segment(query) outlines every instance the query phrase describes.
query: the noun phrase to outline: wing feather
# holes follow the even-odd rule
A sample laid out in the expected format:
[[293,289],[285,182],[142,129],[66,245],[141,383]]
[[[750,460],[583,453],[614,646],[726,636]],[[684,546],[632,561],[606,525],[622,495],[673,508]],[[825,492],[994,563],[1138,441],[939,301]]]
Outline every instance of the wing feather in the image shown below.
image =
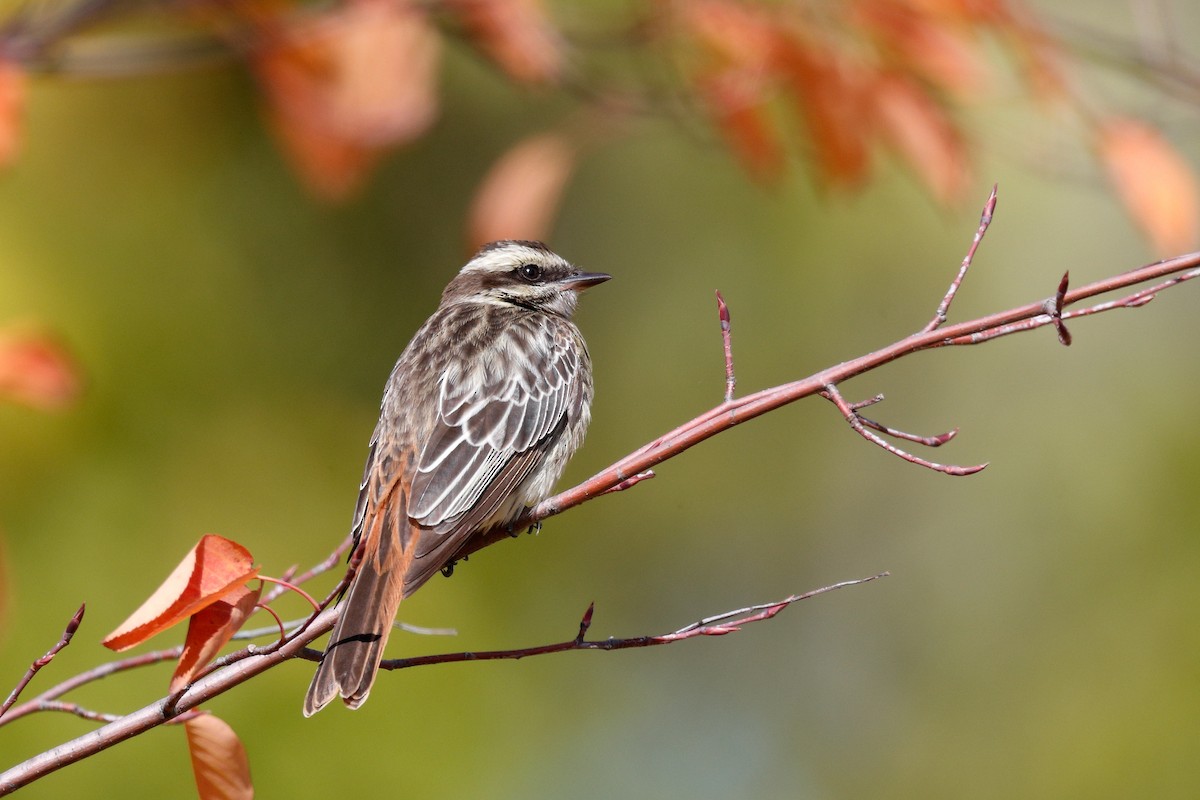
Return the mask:
[[[507,326],[485,351],[475,354],[467,368],[462,360],[445,371],[439,393],[438,421],[419,455],[408,512],[414,521],[445,534],[462,526],[469,530],[494,515],[508,495],[540,461],[543,452],[539,445],[564,420],[570,402],[579,392],[579,356],[575,337],[559,326],[570,324],[547,317],[522,317]],[[490,491],[494,484],[508,486],[504,492]],[[526,452],[530,454],[511,467],[513,461]]]

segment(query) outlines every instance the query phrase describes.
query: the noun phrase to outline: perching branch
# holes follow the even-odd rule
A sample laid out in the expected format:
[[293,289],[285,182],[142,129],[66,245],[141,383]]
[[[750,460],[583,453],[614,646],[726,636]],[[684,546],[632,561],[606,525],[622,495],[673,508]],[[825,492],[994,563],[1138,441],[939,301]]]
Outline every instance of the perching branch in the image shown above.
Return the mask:
[[[510,529],[493,530],[477,537],[457,559],[511,536],[511,531],[530,526],[604,494],[623,491],[654,475],[653,467],[734,426],[808,396],[821,395],[831,400],[858,434],[910,462],[951,475],[966,475],[983,468],[941,465],[919,458],[884,440],[879,434],[926,447],[938,447],[953,438],[958,429],[934,436],[920,436],[897,430],[862,416],[859,411],[882,400],[881,394],[856,404],[846,401],[838,388],[845,381],[912,353],[946,347],[971,345],[1046,326],[1054,326],[1063,345],[1071,341],[1065,322],[1116,309],[1142,307],[1163,291],[1200,275],[1200,252],[1151,264],[1070,290],[1065,275],[1049,298],[950,326],[945,317],[966,276],[993,215],[996,194],[993,189],[966,257],[931,321],[915,333],[878,350],[842,363],[802,379],[736,398],[728,309],[721,297],[718,304],[725,355],[725,401],[636,450],[585,481],[537,505]],[[0,773],[0,795],[6,794],[46,774],[174,719],[286,660],[317,656],[307,646],[332,628],[338,608],[326,608],[270,646],[245,648],[216,660],[204,674],[182,692],[115,719],[103,727]],[[590,617],[585,617],[579,636],[568,642],[486,654],[468,653],[385,662],[393,668],[454,660],[513,658],[572,649],[618,649],[732,632],[740,625],[772,617],[783,608],[804,597],[863,581],[850,581],[810,593],[712,618],[664,636],[590,642],[583,639]],[[107,715],[56,700],[69,690],[106,675],[177,657],[178,648],[103,665],[73,678],[10,710],[1,725],[38,710],[61,710],[103,720]],[[292,580],[299,584],[333,566],[346,546],[344,542],[330,559]],[[1122,290],[1133,290],[1122,297],[1072,309],[1084,301]],[[345,577],[321,605],[326,607],[344,584]],[[42,661],[46,661],[70,639],[66,636]]]
[[[1200,275],[1200,251],[1156,262],[1068,291],[1064,279],[1049,298],[953,325],[929,324],[917,332],[874,352],[843,362],[802,379],[766,389],[718,405],[638,449],[583,482],[540,503],[513,526],[514,530],[545,520],[593,498],[712,437],[739,424],[809,396],[824,394],[841,383],[913,353],[947,347],[979,344],[1002,336],[1054,325],[1062,342],[1069,345],[1069,333],[1064,340],[1065,321],[1123,308],[1140,308],[1164,291]],[[957,293],[995,210],[994,189],[963,266],[937,311],[946,312]],[[510,536],[508,530],[494,530],[470,542],[460,558]],[[1068,311],[1069,307],[1098,296],[1148,283],[1152,284],[1119,298]],[[957,429],[941,436],[919,437],[901,433],[896,437],[936,447],[954,437]],[[951,467],[937,470],[953,475],[971,474],[982,467]],[[900,457],[931,468],[943,467],[899,451]],[[890,433],[884,426],[857,418],[863,426]]]
[[[276,648],[265,650],[248,648],[218,660],[215,667],[178,695],[167,697],[123,716],[109,715],[52,700],[49,695],[60,696],[58,688],[28,703],[32,711],[65,711],[87,719],[108,722],[105,726],[19,764],[0,774],[0,797],[54,771],[163,724],[182,722],[195,708],[268,669],[293,658],[320,659],[320,653],[304,646],[332,629],[339,609],[331,608],[322,612],[312,623]],[[512,650],[438,655],[417,658],[386,660],[381,666],[386,669],[399,669],[430,664],[480,660],[513,659],[573,650],[612,650],[668,644],[700,636],[713,636],[736,632],[744,625],[769,619],[794,603],[835,590],[876,580],[889,574],[885,572],[861,579],[849,580],[776,601],[727,612],[704,619],[673,632],[663,635],[592,641],[583,639],[591,623],[592,607],[585,613],[578,635],[570,641]],[[122,660],[122,668],[132,668],[138,658]],[[103,674],[111,674],[119,669],[105,669]],[[72,681],[75,687],[84,681]]]

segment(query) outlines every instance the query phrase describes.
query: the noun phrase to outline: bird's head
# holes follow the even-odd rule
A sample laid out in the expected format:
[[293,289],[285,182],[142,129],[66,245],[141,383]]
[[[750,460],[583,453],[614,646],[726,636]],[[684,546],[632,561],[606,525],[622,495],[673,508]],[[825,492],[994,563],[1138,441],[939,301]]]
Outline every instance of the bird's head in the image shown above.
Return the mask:
[[579,293],[589,287],[611,279],[609,274],[583,272],[539,242],[515,240],[493,242],[482,247],[445,289],[442,300],[443,305],[458,302],[481,302],[507,304],[570,318],[576,307]]

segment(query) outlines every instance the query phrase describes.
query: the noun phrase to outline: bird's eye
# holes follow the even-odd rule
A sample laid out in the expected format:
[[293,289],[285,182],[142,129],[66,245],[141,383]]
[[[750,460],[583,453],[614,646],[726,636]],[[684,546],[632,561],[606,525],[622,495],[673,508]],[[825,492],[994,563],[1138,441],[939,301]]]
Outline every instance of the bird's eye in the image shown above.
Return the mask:
[[518,269],[518,273],[521,278],[529,282],[534,282],[538,280],[542,277],[542,272],[541,267],[536,264],[530,263],[522,264]]

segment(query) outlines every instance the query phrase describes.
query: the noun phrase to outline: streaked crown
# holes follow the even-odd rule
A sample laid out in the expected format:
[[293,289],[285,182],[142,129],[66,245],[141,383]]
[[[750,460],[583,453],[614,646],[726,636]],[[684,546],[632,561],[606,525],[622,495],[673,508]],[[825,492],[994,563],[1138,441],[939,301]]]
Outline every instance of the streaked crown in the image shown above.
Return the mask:
[[520,240],[495,241],[482,247],[445,289],[441,305],[464,302],[474,302],[506,304],[570,318],[576,307],[579,293],[589,287],[608,280],[611,275],[584,272],[539,242]]

